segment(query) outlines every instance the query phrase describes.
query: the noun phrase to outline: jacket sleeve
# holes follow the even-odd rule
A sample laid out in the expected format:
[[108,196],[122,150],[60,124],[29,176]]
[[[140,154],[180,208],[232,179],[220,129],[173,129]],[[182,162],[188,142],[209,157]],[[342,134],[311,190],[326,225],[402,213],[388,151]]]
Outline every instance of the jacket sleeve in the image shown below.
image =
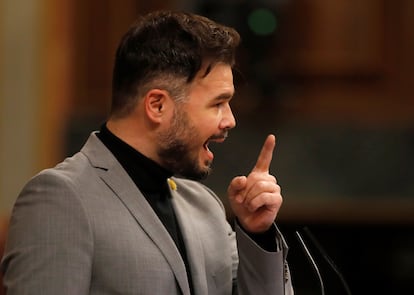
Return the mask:
[[93,240],[87,217],[75,188],[67,177],[50,173],[42,173],[31,180],[22,191],[16,202],[12,213],[6,250],[1,265],[1,269],[4,274],[4,282],[8,295],[33,294],[55,295],[60,294],[76,294],[81,295],[89,293],[90,278],[92,263]]
[[268,252],[260,247],[236,224],[235,228],[239,259],[237,274],[237,292],[232,293],[242,295],[255,294],[268,295],[284,295],[293,294],[289,270],[286,262],[287,246],[281,234],[274,224],[276,231],[275,238],[278,244],[282,246],[279,251],[273,252]]

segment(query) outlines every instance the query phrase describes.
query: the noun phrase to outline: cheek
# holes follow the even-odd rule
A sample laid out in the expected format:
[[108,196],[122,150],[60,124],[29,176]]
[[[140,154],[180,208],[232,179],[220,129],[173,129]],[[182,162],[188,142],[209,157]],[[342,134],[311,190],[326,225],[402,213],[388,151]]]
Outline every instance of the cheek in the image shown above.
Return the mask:
[[214,108],[213,110],[206,111],[202,117],[199,119],[200,123],[198,124],[202,125],[205,130],[213,130],[217,129],[220,124],[222,117],[221,110],[219,109]]
[[[196,131],[195,138],[190,138],[190,140],[194,141],[194,144],[204,144],[212,135],[217,134],[220,128],[221,117],[219,108],[204,107],[200,108],[189,111],[188,114],[189,123]],[[196,141],[201,141],[197,143]]]
[[209,139],[209,138],[215,134],[217,134],[218,127],[218,123],[215,121],[209,121],[207,122],[198,124],[197,130],[198,128],[198,134],[203,143]]

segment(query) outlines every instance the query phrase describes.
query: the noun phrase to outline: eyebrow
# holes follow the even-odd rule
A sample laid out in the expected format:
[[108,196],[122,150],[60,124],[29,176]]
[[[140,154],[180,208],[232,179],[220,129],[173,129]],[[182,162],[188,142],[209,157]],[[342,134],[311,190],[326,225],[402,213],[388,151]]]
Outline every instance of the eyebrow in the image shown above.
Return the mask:
[[234,91],[233,93],[227,92],[225,93],[220,94],[213,99],[213,100],[217,101],[224,100],[231,100],[233,98],[234,94]]

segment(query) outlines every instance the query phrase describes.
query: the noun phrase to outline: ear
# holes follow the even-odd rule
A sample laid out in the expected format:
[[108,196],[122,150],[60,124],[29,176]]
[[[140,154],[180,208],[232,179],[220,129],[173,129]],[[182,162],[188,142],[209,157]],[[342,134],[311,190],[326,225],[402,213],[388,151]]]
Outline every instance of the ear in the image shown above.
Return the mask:
[[155,122],[160,122],[160,121],[165,114],[168,105],[170,100],[170,97],[167,91],[158,89],[152,89],[147,92],[147,93],[145,97],[145,107],[146,113],[148,117],[151,120]]

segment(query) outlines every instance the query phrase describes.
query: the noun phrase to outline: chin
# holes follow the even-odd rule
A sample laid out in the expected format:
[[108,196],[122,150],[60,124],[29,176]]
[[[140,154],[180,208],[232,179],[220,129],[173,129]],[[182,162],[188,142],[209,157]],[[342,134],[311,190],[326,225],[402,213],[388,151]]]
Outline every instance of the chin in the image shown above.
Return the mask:
[[210,174],[212,170],[211,169],[209,165],[205,165],[201,167],[200,166],[196,169],[192,169],[191,171],[187,171],[181,175],[189,179],[198,181],[206,179]]

